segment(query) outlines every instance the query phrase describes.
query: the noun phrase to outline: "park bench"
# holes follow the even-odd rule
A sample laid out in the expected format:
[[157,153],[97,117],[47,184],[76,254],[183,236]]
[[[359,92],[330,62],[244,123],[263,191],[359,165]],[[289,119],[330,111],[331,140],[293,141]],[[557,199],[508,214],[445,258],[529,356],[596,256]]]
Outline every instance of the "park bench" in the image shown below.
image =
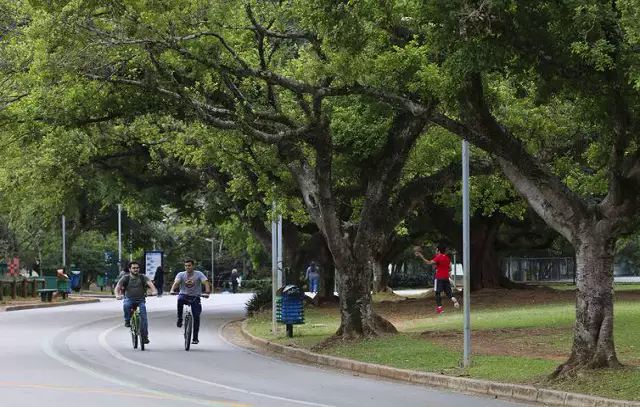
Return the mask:
[[55,288],[57,289],[41,289],[37,290],[40,295],[41,301],[44,302],[52,302],[53,296],[53,294],[57,292],[61,294],[63,299],[67,299],[68,293],[66,289],[59,289]]
[[68,280],[64,279],[58,279],[57,277],[45,276],[46,284],[46,288],[41,289],[37,290],[40,296],[42,302],[51,302],[53,299],[53,294],[57,292],[57,293],[61,294],[63,299],[66,299],[70,290],[69,289],[69,284]]

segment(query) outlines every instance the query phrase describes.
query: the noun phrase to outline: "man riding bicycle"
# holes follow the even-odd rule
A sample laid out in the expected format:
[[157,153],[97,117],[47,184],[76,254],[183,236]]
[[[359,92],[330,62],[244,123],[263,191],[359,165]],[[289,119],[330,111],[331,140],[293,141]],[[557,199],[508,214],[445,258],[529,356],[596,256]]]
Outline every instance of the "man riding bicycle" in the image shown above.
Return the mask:
[[117,300],[122,299],[122,294],[124,291],[124,299],[123,306],[125,326],[130,327],[131,311],[133,305],[137,306],[140,312],[141,326],[141,333],[145,344],[149,344],[148,331],[148,324],[145,299],[146,295],[146,290],[148,287],[155,296],[157,293],[156,288],[148,277],[140,274],[140,266],[138,262],[134,261],[128,263],[129,273],[121,277],[114,289]]
[[194,270],[194,261],[189,259],[184,262],[185,271],[178,273],[172,286],[170,291],[174,294],[179,286],[180,288],[177,304],[177,327],[182,327],[182,316],[185,303],[191,306],[194,321],[193,332],[193,338],[192,343],[196,344],[200,343],[198,337],[200,321],[200,316],[202,309],[200,298],[203,282],[205,286],[205,292],[207,295],[211,292],[209,283],[207,278],[202,272]]

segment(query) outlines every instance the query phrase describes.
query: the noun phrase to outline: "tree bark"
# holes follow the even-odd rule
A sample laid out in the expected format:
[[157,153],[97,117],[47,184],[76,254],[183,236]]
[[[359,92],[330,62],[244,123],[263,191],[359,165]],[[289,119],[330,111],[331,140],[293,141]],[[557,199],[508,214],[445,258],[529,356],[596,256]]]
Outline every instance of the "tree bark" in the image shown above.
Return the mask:
[[341,324],[336,334],[344,339],[377,336],[381,333],[396,333],[397,331],[392,324],[374,312],[372,304],[371,292],[372,268],[364,262],[358,262],[354,257],[349,261],[341,260],[338,265],[341,272],[336,275],[339,280],[338,289],[340,298]]
[[576,321],[574,329],[574,338],[571,355],[567,361],[556,369],[554,376],[564,375],[578,369],[613,368],[622,366],[616,356],[613,338],[613,272],[615,239],[609,238],[598,238],[596,230],[589,230],[583,233],[581,241],[576,247],[577,287],[576,310]]
[[495,215],[491,218],[475,217],[470,238],[471,242],[471,290],[473,291],[485,288],[502,288],[510,286],[508,279],[502,276],[502,272],[500,268],[500,259],[496,247],[497,237],[502,220],[499,215]]

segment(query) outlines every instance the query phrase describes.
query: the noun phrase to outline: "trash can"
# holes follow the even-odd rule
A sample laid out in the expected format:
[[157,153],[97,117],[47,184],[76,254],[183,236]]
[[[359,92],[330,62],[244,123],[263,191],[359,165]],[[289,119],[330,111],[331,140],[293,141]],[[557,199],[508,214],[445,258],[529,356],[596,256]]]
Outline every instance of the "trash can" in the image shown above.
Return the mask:
[[278,322],[285,324],[288,338],[293,336],[293,324],[304,324],[304,311],[303,304],[304,294],[302,289],[295,285],[288,285],[280,290],[280,294],[276,299],[276,314]]
[[81,271],[79,270],[72,270],[71,273],[69,280],[69,284],[71,289],[77,292],[78,291],[80,290],[81,282]]

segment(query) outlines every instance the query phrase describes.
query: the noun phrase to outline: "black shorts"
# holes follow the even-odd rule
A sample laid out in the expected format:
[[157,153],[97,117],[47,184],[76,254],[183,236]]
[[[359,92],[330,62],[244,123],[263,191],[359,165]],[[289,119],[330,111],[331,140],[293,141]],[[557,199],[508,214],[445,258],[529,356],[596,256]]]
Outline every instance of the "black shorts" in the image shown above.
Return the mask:
[[452,292],[450,281],[449,279],[435,279],[434,282],[434,292],[437,293],[445,292],[448,296],[451,296]]

